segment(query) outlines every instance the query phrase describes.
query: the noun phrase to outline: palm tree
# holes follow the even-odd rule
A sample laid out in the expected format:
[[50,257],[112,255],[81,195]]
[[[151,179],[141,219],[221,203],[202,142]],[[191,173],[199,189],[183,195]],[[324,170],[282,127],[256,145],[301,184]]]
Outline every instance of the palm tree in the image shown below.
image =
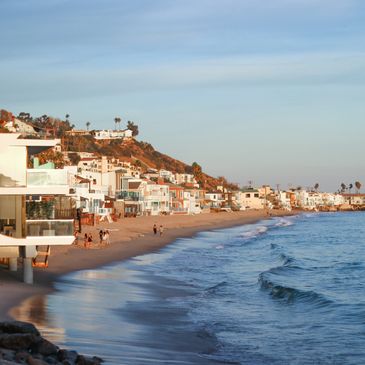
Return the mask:
[[351,182],[348,186],[349,193],[351,193],[352,187],[353,189],[353,185]]
[[89,122],[90,121],[86,122],[87,131],[89,131],[89,127],[91,123]]
[[117,130],[117,126],[119,123],[119,128],[120,130],[120,125],[121,121],[122,121],[120,117],[116,117],[114,118],[115,126],[115,130]]
[[346,189],[346,185],[343,183],[341,183],[340,187],[341,185],[341,192],[344,192]]
[[314,186],[315,191],[318,191],[319,185],[319,183],[316,183]]
[[359,181],[356,181],[355,184],[356,190],[357,188],[357,192],[358,194],[360,190],[362,185]]
[[66,121],[68,121],[70,116],[71,115],[67,114],[65,116]]

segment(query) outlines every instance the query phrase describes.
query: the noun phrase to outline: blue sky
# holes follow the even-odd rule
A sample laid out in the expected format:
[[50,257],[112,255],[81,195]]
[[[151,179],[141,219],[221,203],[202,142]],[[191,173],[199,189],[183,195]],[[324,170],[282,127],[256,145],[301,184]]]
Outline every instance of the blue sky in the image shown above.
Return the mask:
[[16,112],[27,111],[34,115],[48,114],[60,118],[69,112],[71,121],[81,128],[89,120],[92,128],[112,128],[114,116],[120,116],[123,121],[133,120],[140,126],[140,139],[150,142],[159,150],[189,163],[196,161],[211,175],[224,175],[231,181],[243,184],[252,179],[256,184],[271,184],[312,186],[318,181],[323,189],[336,190],[341,182],[365,181],[364,137],[365,53],[365,2],[357,0],[147,0],[1,0],[0,5],[0,107]]

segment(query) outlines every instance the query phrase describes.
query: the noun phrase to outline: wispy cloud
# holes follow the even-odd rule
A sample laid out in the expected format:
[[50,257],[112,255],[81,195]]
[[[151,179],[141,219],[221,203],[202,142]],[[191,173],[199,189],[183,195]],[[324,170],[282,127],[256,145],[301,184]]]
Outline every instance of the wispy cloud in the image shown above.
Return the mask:
[[[347,55],[333,53],[283,55],[252,57],[218,58],[188,63],[167,63],[156,66],[145,65],[125,68],[101,69],[94,68],[72,69],[57,72],[53,69],[43,70],[19,70],[17,75],[0,75],[0,82],[9,86],[0,92],[0,98],[7,98],[11,96],[36,98],[55,99],[117,94],[158,90],[176,90],[189,88],[230,87],[242,87],[256,85],[268,86],[273,85],[317,85],[325,83],[352,84],[365,82],[365,53],[355,53]],[[2,69],[5,65],[0,63]]]

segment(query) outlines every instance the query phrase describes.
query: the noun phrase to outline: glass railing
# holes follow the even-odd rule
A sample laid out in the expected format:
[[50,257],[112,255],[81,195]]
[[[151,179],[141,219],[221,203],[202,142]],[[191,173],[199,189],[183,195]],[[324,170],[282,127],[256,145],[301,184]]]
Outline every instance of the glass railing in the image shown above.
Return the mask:
[[70,220],[27,220],[26,223],[27,236],[72,236],[74,233],[74,222],[71,218]]
[[59,169],[27,169],[27,186],[41,186],[68,185],[68,179],[67,170]]
[[119,191],[117,191],[116,194],[116,198],[118,199],[122,199],[128,201],[143,201],[143,196],[142,196],[135,192]]

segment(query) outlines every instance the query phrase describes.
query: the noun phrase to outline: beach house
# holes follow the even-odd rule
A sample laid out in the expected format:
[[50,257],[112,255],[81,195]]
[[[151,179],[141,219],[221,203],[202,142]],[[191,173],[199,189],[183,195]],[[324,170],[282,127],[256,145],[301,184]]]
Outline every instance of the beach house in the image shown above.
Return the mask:
[[[67,215],[60,200],[56,202],[54,198],[69,194],[68,176],[66,170],[40,166],[32,163],[32,156],[57,145],[58,141],[52,140],[20,139],[20,133],[0,134],[0,256],[2,264],[7,265],[10,270],[16,271],[18,267],[18,260],[22,263],[24,283],[33,283],[33,262],[41,246],[64,245],[70,245],[74,240],[74,221],[72,217]],[[32,164],[33,168],[27,168]]]

